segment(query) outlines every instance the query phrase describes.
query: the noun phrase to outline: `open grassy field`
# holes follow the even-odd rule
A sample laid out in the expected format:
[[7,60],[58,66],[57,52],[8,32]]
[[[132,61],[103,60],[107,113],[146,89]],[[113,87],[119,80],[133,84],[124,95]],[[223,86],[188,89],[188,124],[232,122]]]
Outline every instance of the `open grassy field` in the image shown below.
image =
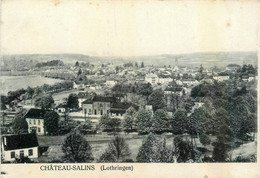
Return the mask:
[[[43,147],[48,147],[48,151],[39,159],[39,161],[46,162],[49,160],[54,159],[54,160],[59,158],[63,156],[62,150],[61,148],[63,143],[66,136],[38,136],[38,141],[40,146]],[[89,136],[85,136],[86,139],[90,144],[92,148],[92,152],[96,162],[97,160],[100,156],[108,147],[109,142],[113,139],[114,135],[108,135],[105,133],[102,134]],[[139,149],[142,144],[142,141],[148,136],[146,135],[128,134],[128,135],[121,133],[120,135],[125,138],[130,150],[131,154],[129,158],[135,161]],[[173,140],[173,136],[167,136],[167,145],[172,148]],[[162,136],[158,136],[159,139]]]

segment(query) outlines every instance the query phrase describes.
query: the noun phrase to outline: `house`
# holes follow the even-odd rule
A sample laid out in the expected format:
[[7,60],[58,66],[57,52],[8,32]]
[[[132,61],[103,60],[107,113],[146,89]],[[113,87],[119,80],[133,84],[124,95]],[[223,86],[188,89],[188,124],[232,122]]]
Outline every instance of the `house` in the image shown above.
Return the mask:
[[179,87],[168,87],[164,90],[164,94],[166,95],[170,95],[175,94],[179,96],[182,96],[184,91],[183,88]]
[[168,77],[161,77],[159,78],[158,79],[158,83],[164,84],[165,83],[169,83],[173,81],[173,79]]
[[112,80],[108,80],[105,82],[105,86],[106,84],[107,86],[112,88],[113,86],[117,84],[117,81]]
[[158,79],[159,79],[157,75],[155,74],[149,74],[145,76],[145,81],[152,84],[153,85],[158,83]]
[[240,70],[241,66],[237,64],[230,64],[226,66],[226,71],[229,72],[236,72],[239,68]]
[[73,88],[75,89],[84,90],[85,86],[85,84],[81,82],[77,81],[76,81],[74,82],[73,83]]
[[78,102],[79,108],[82,108],[82,102],[84,102],[86,100],[91,98],[92,97],[89,93],[85,92],[79,92],[77,96],[78,96]]
[[82,106],[84,114],[89,115],[95,115],[100,116],[111,113],[110,112],[111,104],[117,101],[115,97],[107,97],[99,96],[95,96],[91,99],[85,100],[86,101],[82,102]]
[[122,118],[122,117],[130,107],[132,107],[136,110],[140,109],[139,108],[139,107],[135,105],[130,103],[126,103],[125,101],[125,103],[121,102],[114,102],[116,103],[112,103],[111,106],[110,111],[110,115],[113,117],[117,117]]
[[55,107],[55,111],[57,111],[57,113],[65,113],[66,112],[66,108],[67,108],[66,104],[62,103],[61,103]]
[[30,134],[4,135],[2,135],[1,140],[1,154],[3,158],[4,161],[14,161],[16,157],[17,158],[27,157],[31,159],[37,159],[38,157],[38,146],[39,146],[36,134],[34,133],[30,133]]
[[26,115],[24,117],[26,121],[28,124],[28,132],[31,133],[37,133],[39,135],[44,135],[45,132],[44,127],[44,111],[40,109],[32,108],[26,113]]
[[178,66],[174,66],[173,70],[174,72],[178,72],[180,70]]
[[249,75],[248,81],[251,82],[249,81],[254,81],[255,80],[255,76],[253,74],[249,74]]
[[153,106],[151,105],[145,105],[145,110],[151,112],[153,115]]
[[229,80],[230,77],[229,76],[227,73],[220,73],[216,76],[213,76],[213,79],[221,82],[224,81]]
[[187,84],[189,86],[198,84],[198,81],[192,78],[187,78],[189,79],[183,79],[182,82],[183,84]]

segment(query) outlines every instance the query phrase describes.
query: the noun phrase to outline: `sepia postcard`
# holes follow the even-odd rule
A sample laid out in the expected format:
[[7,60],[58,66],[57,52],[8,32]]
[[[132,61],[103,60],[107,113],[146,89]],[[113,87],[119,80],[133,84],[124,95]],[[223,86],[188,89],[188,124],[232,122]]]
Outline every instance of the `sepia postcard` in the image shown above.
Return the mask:
[[1,177],[148,177],[159,178],[164,177],[215,178],[260,177],[258,121],[258,58],[260,46],[260,1],[254,0],[243,1],[201,0],[196,1],[180,0],[167,1],[145,0],[136,1],[108,0],[2,0],[0,8],[0,85]]

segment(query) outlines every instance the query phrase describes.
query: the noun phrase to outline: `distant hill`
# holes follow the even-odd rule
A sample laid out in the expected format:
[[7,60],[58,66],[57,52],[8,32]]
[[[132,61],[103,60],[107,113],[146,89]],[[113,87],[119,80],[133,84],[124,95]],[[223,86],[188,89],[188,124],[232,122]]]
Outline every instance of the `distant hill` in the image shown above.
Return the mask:
[[235,63],[241,65],[243,64],[243,62],[252,64],[257,66],[257,54],[256,50],[251,52],[223,52],[201,53],[197,53],[185,54],[173,55],[169,54],[152,56],[145,56],[123,57],[104,57],[90,56],[79,54],[33,54],[25,55],[27,54],[21,55],[6,55],[0,56],[1,60],[7,61],[11,60],[20,61],[18,60],[27,61],[33,61],[33,63],[48,61],[53,60],[61,60],[65,63],[73,64],[77,61],[82,62],[88,62],[96,64],[99,63],[106,63],[110,62],[116,65],[120,65],[124,63],[129,61],[141,63],[142,60],[145,65],[153,65],[157,66],[170,65],[175,65],[175,61],[177,60],[179,65],[192,66],[198,66],[201,64],[204,66],[225,66],[231,63]]

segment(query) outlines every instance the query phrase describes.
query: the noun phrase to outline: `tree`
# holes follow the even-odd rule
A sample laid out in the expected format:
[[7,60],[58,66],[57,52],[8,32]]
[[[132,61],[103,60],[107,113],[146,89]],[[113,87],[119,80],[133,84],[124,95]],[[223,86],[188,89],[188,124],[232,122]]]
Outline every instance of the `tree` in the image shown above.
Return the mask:
[[142,60],[141,67],[142,68],[144,68],[144,62]]
[[156,89],[158,90],[154,90],[152,94],[149,96],[148,100],[148,104],[151,104],[153,106],[153,110],[156,111],[158,109],[163,109],[165,107],[164,98],[164,94],[162,90],[160,89]]
[[26,115],[26,111],[25,109],[21,109],[17,114],[16,112],[15,118],[12,124],[12,128],[15,134],[28,133],[28,124],[24,117],[25,113]]
[[44,121],[45,133],[46,131],[48,135],[56,135],[57,133],[57,129],[59,125],[58,126],[59,120],[59,115],[54,111],[46,111],[44,115]]
[[138,161],[136,162],[173,162],[173,157],[172,150],[167,147],[166,144],[166,138],[163,139],[163,141],[159,141],[151,132],[145,140],[144,140],[142,145],[139,149],[136,160]]
[[68,108],[73,109],[78,109],[79,106],[78,97],[76,94],[70,94],[68,98],[67,103]]
[[82,70],[80,69],[79,68],[77,75],[78,76],[80,76],[82,74]]
[[34,90],[30,87],[28,86],[26,90],[28,97],[28,98],[32,98],[34,93]]
[[132,130],[135,125],[135,117],[136,111],[133,107],[129,107],[131,108],[128,108],[125,115],[124,114],[123,127],[126,132],[127,132]]
[[52,96],[50,95],[39,95],[35,97],[34,100],[34,104],[36,107],[40,107],[42,110],[46,110],[52,108],[53,104],[54,104],[54,100]]
[[0,107],[1,110],[5,110],[6,108],[7,100],[6,96],[1,95],[0,101],[1,103],[1,109]]
[[100,120],[99,125],[102,129],[103,128],[104,131],[110,131],[115,132],[119,131],[119,127],[121,123],[120,119],[108,117],[110,116],[106,114],[107,115],[103,115]]
[[76,60],[75,67],[79,67],[79,62],[77,61]]
[[142,95],[148,97],[153,91],[152,85],[149,83],[141,83],[143,84],[139,84],[137,88],[137,93],[138,95]]
[[152,123],[151,121],[152,117],[151,112],[144,110],[140,110],[137,114],[136,119],[137,127],[139,134],[145,134],[150,132],[151,131]]
[[159,133],[165,132],[169,130],[170,130],[169,123],[168,113],[165,110],[159,109],[156,111],[155,111],[152,121],[152,127],[154,132]]
[[202,135],[201,133],[199,137],[201,144],[205,145],[203,146],[208,145],[212,142],[211,141],[208,136],[208,135],[205,134],[205,133],[202,133]]
[[174,138],[174,154],[177,160],[177,162],[200,162],[200,152],[193,147],[192,141],[187,139],[185,140],[180,136]]
[[125,160],[131,153],[130,152],[129,147],[124,138],[117,136],[111,141],[113,142],[109,143],[108,148],[101,156],[99,160],[99,162],[121,162]]
[[65,162],[74,163],[85,163],[92,162],[94,159],[92,153],[92,149],[89,143],[84,138],[81,134],[77,133],[77,131],[73,131],[65,140],[62,146],[62,150],[65,155],[64,154],[64,158]]
[[170,121],[171,128],[173,133],[176,134],[182,134],[188,132],[188,127],[187,114],[186,110],[182,110],[180,109],[176,111]]
[[153,146],[154,148],[154,146],[157,141],[156,136],[155,138],[154,134],[150,133],[148,136],[143,142],[140,148],[139,149],[136,159],[137,162],[147,163],[149,162],[153,162],[153,158],[155,154],[154,151]]
[[228,147],[229,146],[220,139],[222,138],[218,138],[216,143],[215,144],[213,151],[213,153],[212,157],[215,162],[226,162],[228,157],[227,151]]

